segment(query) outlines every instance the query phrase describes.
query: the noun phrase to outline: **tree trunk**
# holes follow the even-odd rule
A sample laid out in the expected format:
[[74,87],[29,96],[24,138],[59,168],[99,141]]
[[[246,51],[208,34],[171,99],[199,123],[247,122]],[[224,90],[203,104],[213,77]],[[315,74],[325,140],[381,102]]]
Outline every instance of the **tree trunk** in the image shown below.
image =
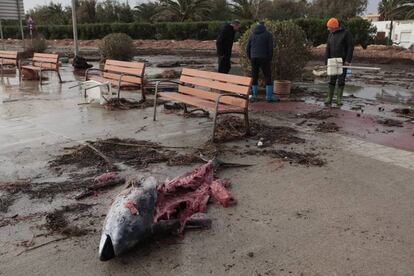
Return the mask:
[[391,19],[390,26],[390,32],[388,38],[388,44],[390,47],[393,43],[392,36],[393,26],[393,22]]

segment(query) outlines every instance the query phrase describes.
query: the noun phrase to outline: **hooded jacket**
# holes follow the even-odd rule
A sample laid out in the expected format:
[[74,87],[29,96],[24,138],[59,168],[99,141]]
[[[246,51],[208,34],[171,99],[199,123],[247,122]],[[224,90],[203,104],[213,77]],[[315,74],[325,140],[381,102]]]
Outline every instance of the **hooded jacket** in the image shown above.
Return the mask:
[[341,28],[334,32],[329,34],[327,44],[325,58],[325,63],[330,58],[342,58],[344,62],[352,63],[354,47],[354,43],[353,38],[351,33],[343,28]]
[[258,24],[249,38],[246,49],[248,58],[250,59],[255,58],[267,58],[271,60],[273,56],[273,49],[274,47],[272,34],[266,30],[266,27],[262,24]]
[[230,57],[232,53],[232,48],[234,40],[235,35],[235,31],[232,25],[230,24],[225,24],[221,30],[218,37],[216,41],[217,55],[220,56],[226,56]]

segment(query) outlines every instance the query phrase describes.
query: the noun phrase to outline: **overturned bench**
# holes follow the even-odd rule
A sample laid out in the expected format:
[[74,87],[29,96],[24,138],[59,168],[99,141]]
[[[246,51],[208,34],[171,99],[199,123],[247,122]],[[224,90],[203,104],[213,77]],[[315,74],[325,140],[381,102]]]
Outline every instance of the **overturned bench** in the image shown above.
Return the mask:
[[[91,68],[86,70],[85,76],[85,80],[93,80],[102,83],[108,82],[112,86],[118,88],[117,93],[118,100],[120,97],[121,89],[126,88],[134,88],[141,89],[142,96],[142,100],[145,101],[144,75],[145,69],[145,63],[135,62],[128,62],[124,61],[112,60],[108,59],[105,63],[103,70],[96,68]],[[93,75],[89,73],[92,71],[97,71],[101,72],[100,75]],[[86,96],[86,90],[85,93]]]
[[0,51],[0,66],[1,74],[2,76],[6,67],[4,66],[9,66],[11,65],[16,67],[20,74],[20,65],[18,57],[18,52],[16,51]]
[[[252,81],[251,77],[246,77],[184,68],[182,71],[179,81],[161,80],[156,83],[154,106],[154,115],[153,120],[156,121],[156,116],[157,102],[158,98],[164,98],[176,102],[183,103],[185,107],[185,111],[187,111],[186,105],[192,106],[205,111],[214,113],[214,119],[212,135],[212,140],[214,141],[217,124],[217,116],[224,114],[240,114],[244,115],[246,135],[249,130],[248,108],[250,89]],[[159,85],[164,82],[172,82],[177,84],[178,88],[176,92],[158,92]]]
[[41,85],[42,83],[42,72],[49,71],[53,71],[57,73],[59,80],[60,83],[62,83],[62,79],[59,70],[59,55],[57,54],[34,53],[32,60],[32,64],[30,65],[25,65],[20,68],[25,69],[31,71],[37,72],[39,76],[40,82]]

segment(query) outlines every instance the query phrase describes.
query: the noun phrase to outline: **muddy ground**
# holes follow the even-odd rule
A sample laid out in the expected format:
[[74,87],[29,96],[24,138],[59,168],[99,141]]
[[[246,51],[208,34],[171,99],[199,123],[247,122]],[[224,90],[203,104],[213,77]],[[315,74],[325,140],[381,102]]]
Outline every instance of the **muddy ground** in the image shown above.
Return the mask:
[[[312,77],[297,83],[290,102],[269,104],[261,100],[250,105],[251,133],[245,137],[242,118],[224,117],[220,120],[216,144],[209,141],[212,119],[205,116],[183,116],[180,108],[159,106],[159,121],[152,122],[152,105],[138,104],[140,95],[131,91],[123,91],[122,95],[130,100],[122,105],[108,108],[85,102],[80,90],[68,88],[81,80],[81,76],[74,75],[70,66],[64,64],[61,69],[65,83],[58,84],[52,72],[42,87],[35,81],[18,82],[15,76],[5,77],[0,87],[0,254],[1,275],[100,275],[104,274],[181,275],[410,275],[414,273],[413,259],[412,182],[414,174],[414,127],[412,113],[413,81],[409,79],[414,69],[405,65],[386,65],[377,80],[389,83],[369,83],[375,75],[357,73],[346,93],[342,109],[323,107],[325,80]],[[186,232],[184,237],[150,240],[121,258],[105,263],[98,261],[97,254],[101,227],[109,205],[116,194],[123,190],[128,180],[153,175],[162,183],[201,164],[200,155],[210,158],[216,156],[225,161],[253,165],[245,168],[223,169],[216,174],[232,181],[232,191],[239,204],[226,209],[210,205],[207,213],[213,220],[212,229]],[[157,65],[161,62],[192,64],[201,68],[215,68],[215,58],[204,56],[189,59],[184,56],[139,56],[148,62],[148,75],[158,74],[161,69]],[[108,171],[113,178],[104,185],[99,181]],[[308,68],[318,65],[319,61],[313,61]],[[240,72],[235,63],[233,73]]]

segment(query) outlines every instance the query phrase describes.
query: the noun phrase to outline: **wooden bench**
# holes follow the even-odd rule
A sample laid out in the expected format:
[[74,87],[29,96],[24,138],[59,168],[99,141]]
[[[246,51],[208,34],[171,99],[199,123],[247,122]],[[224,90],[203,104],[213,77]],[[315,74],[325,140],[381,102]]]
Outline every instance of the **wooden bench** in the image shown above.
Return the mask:
[[19,71],[20,74],[20,66],[18,56],[18,52],[16,51],[0,51],[0,65],[1,75],[3,75],[3,70],[5,65],[14,65]]
[[158,92],[158,85],[162,82],[173,82],[168,80],[161,80],[156,83],[154,106],[154,115],[153,120],[156,121],[156,111],[158,98],[164,98],[173,101],[183,103],[185,107],[184,111],[186,112],[186,105],[192,106],[205,111],[214,113],[214,119],[212,137],[213,142],[217,125],[217,117],[222,114],[228,114],[232,113],[244,115],[245,123],[246,135],[249,131],[248,106],[250,90],[252,79],[247,77],[210,72],[185,68],[182,71],[180,79],[177,83],[178,87],[177,92]]
[[[85,76],[85,80],[94,80],[102,83],[109,82],[113,86],[118,88],[118,100],[119,98],[121,89],[126,88],[140,88],[142,95],[142,101],[145,101],[144,75],[145,69],[145,63],[135,62],[130,62],[114,60],[107,59],[105,63],[103,70],[95,68],[91,68],[86,70]],[[92,75],[88,74],[92,71],[99,71],[102,73],[99,75]],[[86,96],[86,90],[85,93]]]
[[34,53],[34,55],[32,59],[32,65],[25,65],[20,68],[33,71],[38,72],[40,80],[41,85],[42,83],[42,72],[47,71],[52,71],[56,72],[59,78],[59,82],[62,83],[61,74],[60,76],[59,67],[59,55],[57,54]]

